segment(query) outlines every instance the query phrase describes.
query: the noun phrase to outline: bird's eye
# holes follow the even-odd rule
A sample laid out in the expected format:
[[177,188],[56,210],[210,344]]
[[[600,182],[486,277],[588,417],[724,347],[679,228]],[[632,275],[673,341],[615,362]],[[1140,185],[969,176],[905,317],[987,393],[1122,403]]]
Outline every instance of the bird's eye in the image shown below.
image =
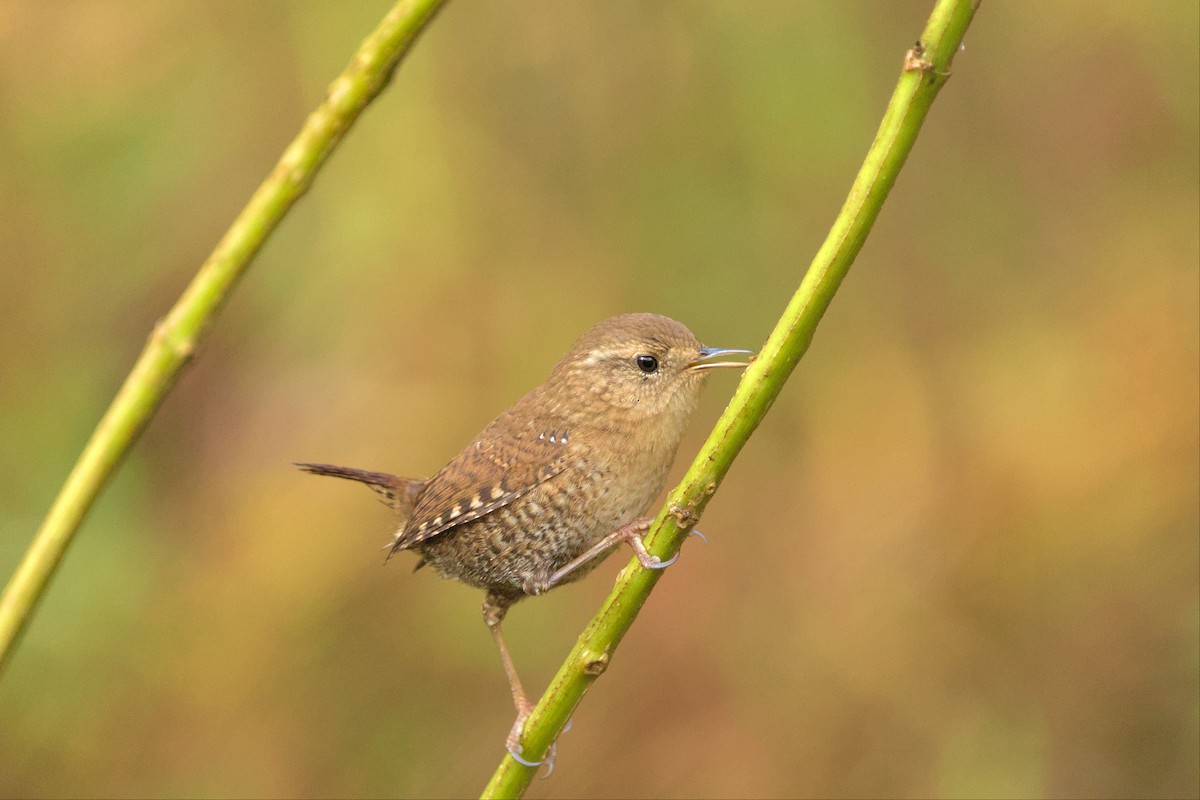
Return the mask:
[[638,368],[643,372],[648,374],[656,372],[659,366],[658,360],[654,356],[643,354],[635,357],[635,362]]

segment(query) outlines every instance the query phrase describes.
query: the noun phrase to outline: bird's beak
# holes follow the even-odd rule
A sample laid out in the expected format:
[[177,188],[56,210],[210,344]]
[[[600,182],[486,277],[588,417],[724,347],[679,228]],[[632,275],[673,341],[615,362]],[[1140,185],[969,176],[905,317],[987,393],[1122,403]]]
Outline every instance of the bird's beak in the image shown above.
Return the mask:
[[[687,369],[698,370],[724,368],[745,368],[753,358],[753,351],[741,349],[728,349],[704,347],[700,349],[700,356],[687,364]],[[746,362],[736,361],[714,361],[710,360],[733,355],[751,355],[750,359]]]

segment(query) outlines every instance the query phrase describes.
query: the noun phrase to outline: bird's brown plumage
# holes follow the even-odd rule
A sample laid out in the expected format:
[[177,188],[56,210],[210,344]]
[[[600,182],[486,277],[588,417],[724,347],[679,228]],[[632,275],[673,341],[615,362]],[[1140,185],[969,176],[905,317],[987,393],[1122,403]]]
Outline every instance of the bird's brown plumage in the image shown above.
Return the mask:
[[707,374],[700,363],[711,354],[682,323],[655,314],[627,314],[598,323],[577,341],[544,382],[495,419],[449,463],[426,481],[325,465],[300,465],[312,473],[359,480],[378,492],[398,512],[400,522],[390,551],[414,550],[441,574],[487,590],[484,615],[501,649],[520,713],[529,710],[500,634],[500,622],[509,606],[519,598],[583,576],[617,545],[610,537],[642,516],[660,492]]

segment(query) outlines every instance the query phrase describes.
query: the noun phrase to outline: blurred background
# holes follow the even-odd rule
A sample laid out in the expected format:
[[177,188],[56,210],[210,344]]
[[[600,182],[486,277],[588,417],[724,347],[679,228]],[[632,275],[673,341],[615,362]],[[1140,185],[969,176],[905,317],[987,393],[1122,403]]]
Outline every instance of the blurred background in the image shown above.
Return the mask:
[[[680,318],[709,345],[758,347],[784,307],[843,201],[931,2],[457,2],[449,4],[253,266],[178,385],[86,522],[0,685],[0,795],[103,797],[452,797],[477,794],[498,762],[513,713],[500,662],[479,615],[482,592],[411,571],[411,556],[382,565],[390,514],[362,487],[300,475],[291,461],[325,461],[418,476],[432,474],[498,412],[540,381],[579,333],[609,314],[650,310]],[[561,740],[557,772],[530,797],[1195,796],[1200,792],[1200,392],[1197,5],[1076,2],[984,5],[884,213],[791,382],[732,470],[701,524],[711,544],[688,544]],[[388,3],[6,2],[0,9],[0,573],[6,582],[67,472],[144,341]],[[580,583],[516,607],[505,627],[525,684],[539,693],[609,588],[625,554]],[[735,386],[735,376],[715,375],[673,474],[680,475]]]

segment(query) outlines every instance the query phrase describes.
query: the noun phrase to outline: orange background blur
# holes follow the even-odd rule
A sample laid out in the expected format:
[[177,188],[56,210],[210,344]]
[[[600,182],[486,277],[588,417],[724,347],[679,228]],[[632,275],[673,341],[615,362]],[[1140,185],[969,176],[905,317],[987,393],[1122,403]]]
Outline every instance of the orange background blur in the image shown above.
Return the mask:
[[[499,660],[478,613],[483,593],[410,571],[411,557],[381,566],[390,517],[365,489],[301,475],[290,462],[309,459],[428,476],[503,408],[539,381],[578,334],[604,316],[643,309],[682,319],[709,345],[758,347],[782,310],[843,200],[931,2],[493,2],[459,0],[447,7],[253,266],[187,372],[83,527],[0,686],[0,796],[460,796],[478,793],[498,761],[513,712]],[[700,526],[712,544],[688,543],[562,739],[557,773],[530,797],[1195,796],[1200,792],[1198,137],[1200,25],[1196,3],[985,3],[886,209],[793,379],[732,470]],[[149,334],[387,3],[11,2],[0,3],[0,580],[11,574],[67,471]],[[526,685],[540,692],[625,562],[624,553],[582,583],[517,606],[505,627]],[[681,473],[736,383],[715,375],[675,470]]]

